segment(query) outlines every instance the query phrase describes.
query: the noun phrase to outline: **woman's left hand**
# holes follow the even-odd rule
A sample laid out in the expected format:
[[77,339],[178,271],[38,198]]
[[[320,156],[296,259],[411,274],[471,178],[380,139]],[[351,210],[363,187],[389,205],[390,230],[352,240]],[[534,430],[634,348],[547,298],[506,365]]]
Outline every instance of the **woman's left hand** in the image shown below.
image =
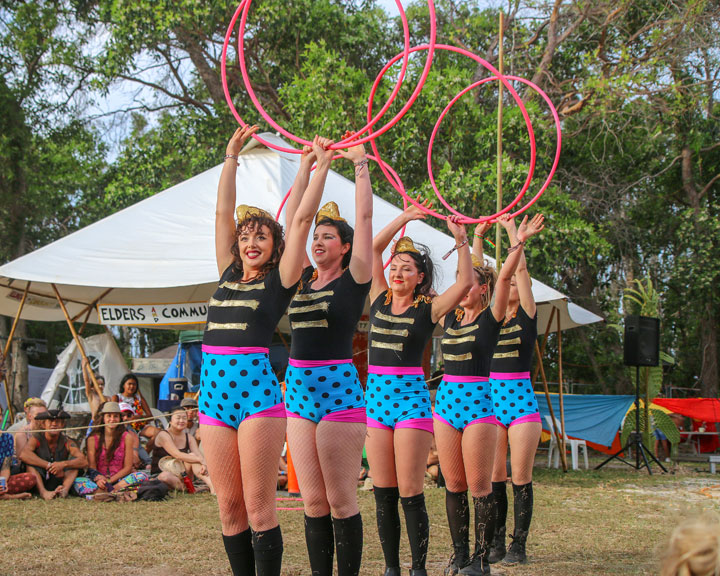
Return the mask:
[[517,232],[517,237],[518,241],[523,242],[542,231],[544,228],[544,216],[541,214],[536,214],[528,223],[528,216],[525,216]]
[[458,222],[459,218],[456,214],[447,218],[447,223],[448,228],[459,245],[467,240],[466,230],[464,225]]
[[200,474],[206,476],[208,475],[208,471],[207,466],[206,464],[202,464],[200,470]]
[[[340,154],[345,158],[353,162],[360,162],[366,158],[366,154],[364,146],[361,144],[356,145],[349,145],[348,148],[338,150],[339,154]],[[351,131],[346,131],[343,136],[343,140],[353,135]]]

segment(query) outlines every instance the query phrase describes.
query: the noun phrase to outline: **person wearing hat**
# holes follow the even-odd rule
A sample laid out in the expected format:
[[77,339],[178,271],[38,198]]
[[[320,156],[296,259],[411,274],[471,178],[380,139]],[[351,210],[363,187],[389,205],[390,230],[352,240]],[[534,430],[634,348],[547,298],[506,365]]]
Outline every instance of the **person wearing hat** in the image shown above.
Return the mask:
[[[489,383],[490,364],[501,329],[511,288],[511,280],[522,257],[522,242],[519,248],[511,250],[498,275],[476,255],[472,255],[473,283],[455,310],[445,315],[442,348],[445,374],[437,390],[434,415],[434,429],[440,465],[446,482],[446,509],[454,553],[445,571],[446,575],[462,574],[472,576],[490,574],[489,556],[494,527],[494,502],[491,480],[498,422],[494,415]],[[472,496],[475,516],[475,551],[470,555],[469,540],[470,508],[468,504],[468,487]],[[480,223],[476,230],[472,249],[482,257],[482,236],[492,225]],[[518,240],[525,241],[543,228],[522,222]],[[500,216],[499,223],[506,227],[510,225],[508,217]]]
[[206,328],[204,333],[199,408],[199,423],[210,476],[216,490],[225,548],[234,574],[280,575],[282,566],[283,540],[278,522],[275,497],[278,460],[285,442],[286,422],[282,393],[269,361],[269,348],[276,328],[296,290],[302,271],[302,256],[329,170],[333,151],[327,149],[333,142],[316,136],[313,143],[318,165],[315,176],[304,193],[285,239],[282,227],[268,212],[256,207],[236,204],[236,185],[239,156],[247,139],[258,130],[258,126],[246,126],[237,129],[228,143],[218,189],[215,234],[216,258],[220,279],[217,290],[209,301]]
[[373,278],[370,294],[369,376],[366,390],[367,426],[366,450],[374,485],[378,530],[386,565],[385,576],[400,576],[399,548],[401,531],[398,504],[399,499],[404,512],[412,559],[411,576],[424,576],[429,536],[429,524],[423,491],[427,459],[433,439],[433,428],[430,398],[422,366],[423,353],[439,320],[456,306],[471,287],[472,267],[465,227],[457,223],[456,217],[448,218],[447,225],[455,240],[455,248],[458,252],[458,274],[455,283],[439,296],[432,292],[433,264],[425,248],[419,247],[406,235],[396,243],[391,255],[389,278],[385,277],[382,254],[397,233],[409,222],[426,218],[424,213],[412,204],[376,236],[373,243]]
[[88,477],[96,484],[99,491],[108,492],[121,490],[130,486],[136,485],[148,479],[149,475],[143,471],[134,472],[134,445],[133,436],[126,428],[122,421],[122,410],[119,404],[110,400],[102,404],[98,412],[98,421],[87,441],[88,467]]
[[[301,285],[288,310],[292,334],[292,344],[286,376],[285,404],[288,418],[288,441],[304,503],[306,542],[312,575],[331,576],[333,572],[333,551],[337,552],[338,576],[356,576],[359,572],[362,558],[363,526],[357,500],[357,481],[366,431],[366,419],[362,385],[353,362],[353,338],[367,298],[372,277],[372,216],[373,198],[367,159],[362,144],[338,152],[355,165],[355,231],[342,217],[335,202],[326,203],[316,215],[311,251],[314,268],[306,252]],[[287,215],[290,221],[308,181],[315,154],[306,146],[292,193],[288,200]]]
[[41,497],[46,500],[67,497],[70,489],[80,470],[87,466],[87,460],[74,441],[62,433],[65,423],[71,416],[62,409],[49,409],[36,416],[36,420],[44,422],[44,432],[35,434],[28,442],[20,455],[21,460],[27,465],[27,469],[36,477],[36,487]]

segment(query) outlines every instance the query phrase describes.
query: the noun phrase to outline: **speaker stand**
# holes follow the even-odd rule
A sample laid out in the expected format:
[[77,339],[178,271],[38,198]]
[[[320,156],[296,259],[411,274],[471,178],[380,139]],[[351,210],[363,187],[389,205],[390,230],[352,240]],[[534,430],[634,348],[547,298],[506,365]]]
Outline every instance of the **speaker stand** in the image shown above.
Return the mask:
[[[639,366],[636,366],[636,387],[635,410],[635,421],[636,419],[635,431],[630,434],[627,443],[619,450],[596,467],[595,470],[599,470],[612,460],[616,459],[637,470],[646,467],[650,476],[653,473],[651,468],[649,459],[656,463],[660,467],[663,472],[667,473],[667,469],[663,465],[655,456],[644,444],[640,430],[640,423],[639,412],[640,408],[639,387]],[[631,463],[620,457],[620,454],[627,451],[631,446],[635,451],[635,464]],[[639,462],[642,457],[643,463]]]

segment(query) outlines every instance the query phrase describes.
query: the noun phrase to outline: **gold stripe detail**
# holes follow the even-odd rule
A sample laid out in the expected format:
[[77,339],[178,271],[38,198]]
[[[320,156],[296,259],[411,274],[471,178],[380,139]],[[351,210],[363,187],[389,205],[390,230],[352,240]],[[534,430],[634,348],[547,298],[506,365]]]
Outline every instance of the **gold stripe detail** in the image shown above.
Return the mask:
[[209,306],[224,307],[247,307],[253,310],[257,309],[259,305],[259,300],[218,300],[212,297],[209,302]]
[[405,338],[410,334],[407,329],[398,330],[381,328],[374,325],[371,328],[371,333],[387,335],[395,336],[399,336]]
[[314,293],[300,294],[296,294],[293,300],[299,302],[312,301],[317,299],[334,295],[334,291],[332,290],[330,291],[323,291]]
[[392,323],[397,323],[413,325],[415,320],[412,318],[401,318],[393,316],[386,315],[376,310],[375,317],[380,320]]
[[500,331],[500,335],[503,335],[512,333],[523,330],[521,329],[523,328],[519,325],[514,325],[514,326],[503,328]]
[[321,310],[327,312],[329,308],[329,301],[324,301],[326,302],[322,302],[306,306],[295,306],[291,305],[288,311],[288,314],[299,314]]
[[227,288],[231,290],[244,292],[246,291],[258,290],[266,288],[264,282],[256,284],[246,284],[231,282],[225,282],[221,283],[220,288]]
[[370,345],[377,348],[388,349],[396,351],[403,351],[403,343],[389,343],[373,340]]
[[207,331],[214,330],[246,330],[248,325],[247,323],[224,323],[208,322],[207,327]]
[[473,334],[472,336],[468,336],[460,338],[443,338],[441,342],[444,345],[453,345],[462,343],[467,342],[474,342],[476,337]]
[[465,354],[460,355],[448,354],[443,354],[443,359],[446,361],[461,361],[470,360],[472,359],[472,355],[471,353],[467,353]]
[[517,338],[505,340],[499,340],[497,343],[498,346],[506,346],[518,344],[521,344],[521,340],[519,336]]
[[293,330],[297,329],[312,328],[328,328],[328,323],[326,319],[318,320],[300,322],[291,322],[291,329]]
[[468,333],[478,330],[479,326],[476,324],[457,329],[447,328],[447,334],[453,336],[461,336]]
[[519,357],[519,352],[520,351],[517,350],[509,352],[495,353],[492,358],[514,358]]

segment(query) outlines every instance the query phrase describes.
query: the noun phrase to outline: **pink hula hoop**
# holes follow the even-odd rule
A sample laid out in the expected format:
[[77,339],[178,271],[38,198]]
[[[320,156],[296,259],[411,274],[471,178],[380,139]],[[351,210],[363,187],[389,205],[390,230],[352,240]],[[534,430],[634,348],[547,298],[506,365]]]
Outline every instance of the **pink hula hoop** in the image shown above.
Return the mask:
[[[464,49],[449,45],[437,44],[434,48],[458,53],[474,60],[493,73],[500,79],[518,104],[525,120],[527,129],[531,139],[531,156],[528,176],[520,192],[512,202],[501,211],[490,216],[476,219],[461,216],[461,223],[465,224],[485,222],[509,211],[519,202],[530,185],[535,168],[536,152],[534,134],[528,113],[516,91],[505,77],[500,74],[498,70],[488,62],[476,55]],[[404,192],[396,188],[403,198],[425,213],[447,221],[448,216],[423,206]],[[368,113],[370,113],[375,89],[387,71],[400,57],[396,55],[382,69],[375,80],[368,104]],[[374,154],[381,159],[375,139],[371,143]],[[411,52],[430,49],[428,44],[412,48]],[[383,169],[383,163],[378,163],[389,181],[390,179]]]
[[[221,62],[221,72],[226,98],[236,119],[244,126],[246,125],[237,113],[228,94],[225,67],[227,46],[239,12],[242,11],[238,43],[239,59],[244,85],[253,103],[260,114],[266,121],[283,135],[299,144],[310,145],[310,141],[300,138],[289,132],[276,123],[266,112],[255,95],[247,72],[244,49],[244,34],[248,15],[252,0],[243,0],[236,11],[226,35],[226,41],[223,47],[223,56]],[[400,89],[407,68],[410,50],[409,45],[409,32],[406,15],[399,0],[395,0],[403,22],[403,29],[405,37],[405,48],[403,52],[403,66],[397,82],[388,100],[376,116],[368,119],[368,124],[357,132],[331,146],[335,150],[347,147],[348,143],[362,144],[372,139],[371,135],[358,139],[357,136],[370,130],[381,118],[391,105]],[[392,120],[377,130],[378,134],[382,134],[394,126],[405,114],[414,103],[421,92],[432,65],[436,32],[434,0],[427,0],[430,14],[430,22],[431,26],[429,50],[424,69],[418,84],[410,98]],[[300,153],[296,149],[281,148],[270,145],[265,141],[261,141],[268,146],[287,152]]]
[[[556,131],[556,150],[553,164],[548,176],[538,192],[529,202],[509,216],[515,217],[529,208],[544,192],[551,182],[559,162],[561,147],[561,132],[559,116],[553,104],[545,92],[532,82],[517,76],[504,75],[505,79],[520,82],[535,90],[547,103],[555,121]],[[432,153],[435,138],[444,117],[456,102],[469,91],[488,82],[498,80],[497,75],[476,82],[459,92],[448,104],[439,117],[432,132],[428,145],[427,160],[428,174],[431,185],[441,203],[451,212],[467,220],[471,219],[451,207],[444,198],[437,188],[432,167]],[[534,137],[531,141],[531,146],[535,146]],[[485,218],[490,220],[498,215]]]

